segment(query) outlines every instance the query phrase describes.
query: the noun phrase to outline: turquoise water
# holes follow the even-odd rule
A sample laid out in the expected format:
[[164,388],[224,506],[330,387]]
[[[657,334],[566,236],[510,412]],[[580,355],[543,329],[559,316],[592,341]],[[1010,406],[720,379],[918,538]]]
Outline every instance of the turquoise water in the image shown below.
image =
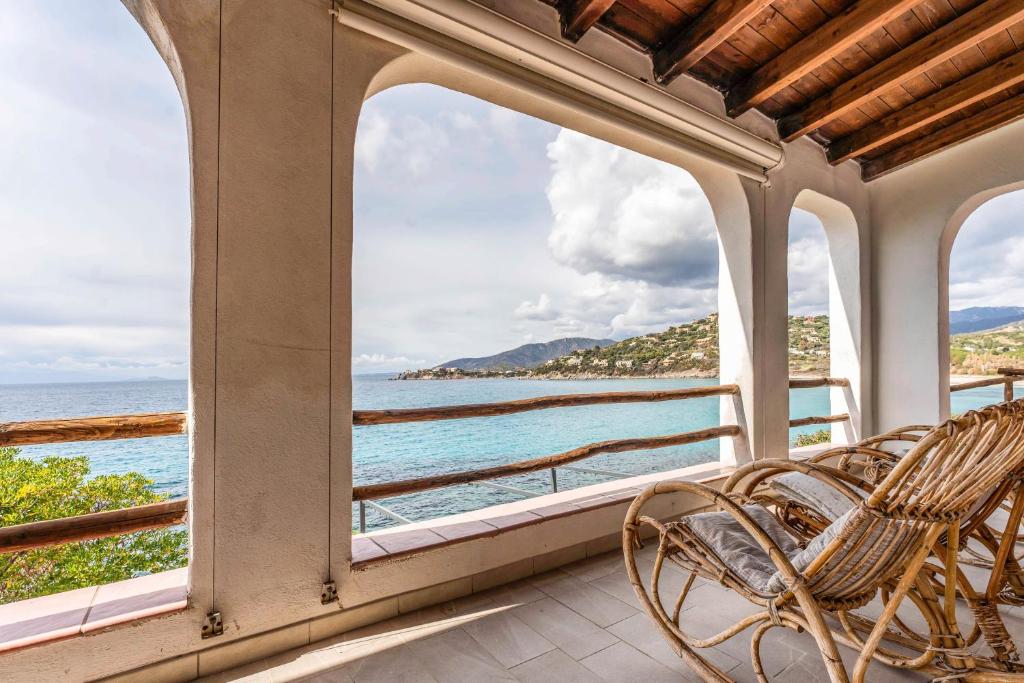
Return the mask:
[[[502,416],[436,422],[358,427],[354,429],[354,483],[365,484],[489,466],[555,453],[601,440],[673,434],[718,425],[718,397],[658,403],[573,407]],[[394,408],[500,401],[554,394],[677,388],[715,384],[715,379],[539,380],[390,381],[387,375],[364,375],[353,378],[355,409]],[[67,384],[0,385],[0,422],[22,420],[186,409],[188,388],[185,381],[153,381]],[[185,436],[101,442],[90,442],[28,447],[22,452],[35,458],[51,454],[88,456],[94,474],[140,471],[153,480],[156,489],[176,496],[187,494],[188,448]],[[518,494],[471,484],[381,501],[389,508],[415,521],[520,499]],[[717,440],[704,443],[646,451],[601,455],[578,464],[583,467],[633,474],[651,473],[718,459]],[[804,389],[791,392],[791,417],[828,414],[828,389]],[[952,394],[954,413],[1001,400],[1000,386]],[[545,472],[502,479],[501,483],[537,493],[551,492],[550,474]],[[606,481],[610,477],[562,470],[559,474],[559,487],[565,489]],[[366,521],[371,528],[395,523],[370,510]],[[815,426],[792,430],[792,435],[816,430]]]

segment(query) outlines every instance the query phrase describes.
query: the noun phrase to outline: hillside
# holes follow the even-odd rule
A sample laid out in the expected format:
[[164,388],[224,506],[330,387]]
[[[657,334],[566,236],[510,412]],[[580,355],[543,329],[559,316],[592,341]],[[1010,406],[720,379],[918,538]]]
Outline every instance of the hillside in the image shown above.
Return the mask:
[[573,353],[578,350],[599,347],[603,347],[616,343],[612,339],[595,339],[574,337],[559,339],[545,343],[531,343],[487,357],[455,359],[438,365],[435,369],[445,369],[450,368],[467,371],[501,371],[520,368],[532,369],[550,360]]
[[1003,306],[999,307],[972,307],[950,312],[950,334],[956,334],[996,329],[1020,321],[1024,320],[1024,307],[1016,307]]
[[1019,367],[1024,365],[1024,321],[1020,321],[992,330],[953,335],[950,344],[950,366],[951,374],[965,374],[974,375],[995,374],[999,367]]
[[[602,347],[598,342],[551,359],[531,369],[524,366],[501,367],[497,369],[478,370],[447,363],[435,368],[402,373],[397,379],[455,379],[481,377],[526,377],[544,379],[618,377],[710,377],[718,374],[718,315],[714,314],[695,321],[670,327],[661,332],[631,338]],[[790,359],[791,371],[801,373],[827,373],[829,365],[829,332],[827,316],[794,316],[789,318]]]

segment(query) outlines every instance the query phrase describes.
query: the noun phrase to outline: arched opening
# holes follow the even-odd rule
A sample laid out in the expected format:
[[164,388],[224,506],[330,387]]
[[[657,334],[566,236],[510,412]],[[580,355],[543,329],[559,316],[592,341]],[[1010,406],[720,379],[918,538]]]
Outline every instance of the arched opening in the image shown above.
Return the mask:
[[[0,187],[0,213],[5,229],[5,265],[0,271],[0,338],[0,423],[187,410],[188,405],[190,224],[188,143],[181,99],[167,68],[145,33],[120,3],[19,3],[3,4],[0,77],[9,106],[4,116],[3,183]],[[186,436],[0,447],[0,479],[13,496],[5,499],[3,525],[22,524],[131,507],[187,496],[189,485],[189,444]],[[0,556],[0,603],[119,581],[185,567],[189,554],[187,530],[175,527],[29,549]]]
[[[553,395],[674,389],[715,384],[719,375],[718,290],[720,249],[714,213],[698,182],[683,169],[584,134],[433,84],[407,84],[385,89],[367,100],[361,113],[355,147],[353,258],[353,406],[357,411],[484,403]],[[691,400],[578,407],[485,418],[354,427],[352,476],[356,487],[502,465],[615,439],[660,437],[715,426],[721,420],[718,396]],[[709,442],[607,454],[540,472],[374,500],[354,509],[353,527],[365,530],[524,500],[532,496],[719,459],[719,445]]]
[[[1024,190],[1015,190],[985,200],[968,214],[954,236],[948,258],[948,353],[951,394],[949,411],[953,414],[1003,401],[1006,385],[998,380],[1005,375],[999,370],[1024,368],[1024,277],[1020,273],[1020,258],[1024,253],[1024,238],[1020,233],[1019,217],[1024,209]],[[955,385],[981,382],[991,378],[994,384],[958,391]],[[1019,398],[1021,385],[1017,384],[1015,395]]]
[[834,381],[829,386],[792,392],[790,409],[792,417],[821,416],[847,417],[835,421],[791,428],[791,440],[797,445],[832,442],[848,443],[856,440],[861,431],[861,285],[858,229],[852,212],[844,203],[810,190],[805,190],[796,197],[789,225],[788,278],[789,285],[788,358],[791,377],[827,377]]

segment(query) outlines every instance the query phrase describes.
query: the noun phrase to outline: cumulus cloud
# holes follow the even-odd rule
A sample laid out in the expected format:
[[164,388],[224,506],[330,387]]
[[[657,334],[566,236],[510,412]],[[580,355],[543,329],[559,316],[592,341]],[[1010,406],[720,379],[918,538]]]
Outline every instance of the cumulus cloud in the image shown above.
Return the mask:
[[789,224],[788,269],[789,299],[789,311],[791,315],[816,315],[828,312],[828,278],[830,261],[827,240],[823,227],[819,219],[811,213],[794,208]]
[[521,319],[543,321],[555,320],[559,317],[559,313],[553,308],[550,296],[546,293],[541,293],[536,304],[530,301],[524,301],[514,310],[514,317]]
[[554,221],[548,244],[554,259],[583,273],[598,273],[614,278],[638,280],[661,285],[685,285],[693,287],[714,287],[717,276],[717,238],[711,208],[696,181],[684,170],[564,128],[547,148],[553,171],[546,191]]
[[1024,190],[996,197],[980,207],[966,220],[954,242],[950,258],[950,309],[955,310],[976,306],[1020,306],[1024,300],[1024,276],[1020,265],[1024,256],[1024,238],[1021,234],[1021,218],[1024,214]]

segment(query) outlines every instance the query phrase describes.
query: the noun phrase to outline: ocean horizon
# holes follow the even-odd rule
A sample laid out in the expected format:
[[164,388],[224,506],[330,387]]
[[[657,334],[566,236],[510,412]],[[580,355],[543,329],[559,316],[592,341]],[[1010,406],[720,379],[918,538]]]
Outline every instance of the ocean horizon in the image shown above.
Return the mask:
[[[361,485],[497,465],[560,452],[602,440],[664,435],[718,426],[719,397],[679,401],[570,407],[500,416],[431,422],[353,427],[353,483]],[[717,378],[496,379],[390,381],[398,373],[362,373],[353,375],[353,408],[358,409],[408,408],[503,401],[556,394],[668,389],[717,384]],[[188,381],[169,379],[0,384],[0,422],[186,410]],[[68,443],[23,447],[21,453],[36,460],[53,455],[88,457],[93,475],[138,471],[151,480],[155,490],[173,496],[188,495],[188,440],[183,435],[140,439]],[[524,495],[477,485],[462,485],[380,501],[388,508],[414,521],[520,500]],[[662,449],[598,455],[576,466],[635,476],[716,460],[719,453],[717,440]],[[829,414],[828,388],[791,390],[790,417]],[[951,398],[954,413],[1003,400],[1001,386],[957,392]],[[539,495],[551,491],[550,475],[547,471],[501,479],[500,483]],[[559,470],[559,488],[565,490],[604,481],[615,477],[570,470]],[[396,522],[368,510],[368,528],[379,528]],[[821,429],[811,426],[791,430],[791,437]]]

